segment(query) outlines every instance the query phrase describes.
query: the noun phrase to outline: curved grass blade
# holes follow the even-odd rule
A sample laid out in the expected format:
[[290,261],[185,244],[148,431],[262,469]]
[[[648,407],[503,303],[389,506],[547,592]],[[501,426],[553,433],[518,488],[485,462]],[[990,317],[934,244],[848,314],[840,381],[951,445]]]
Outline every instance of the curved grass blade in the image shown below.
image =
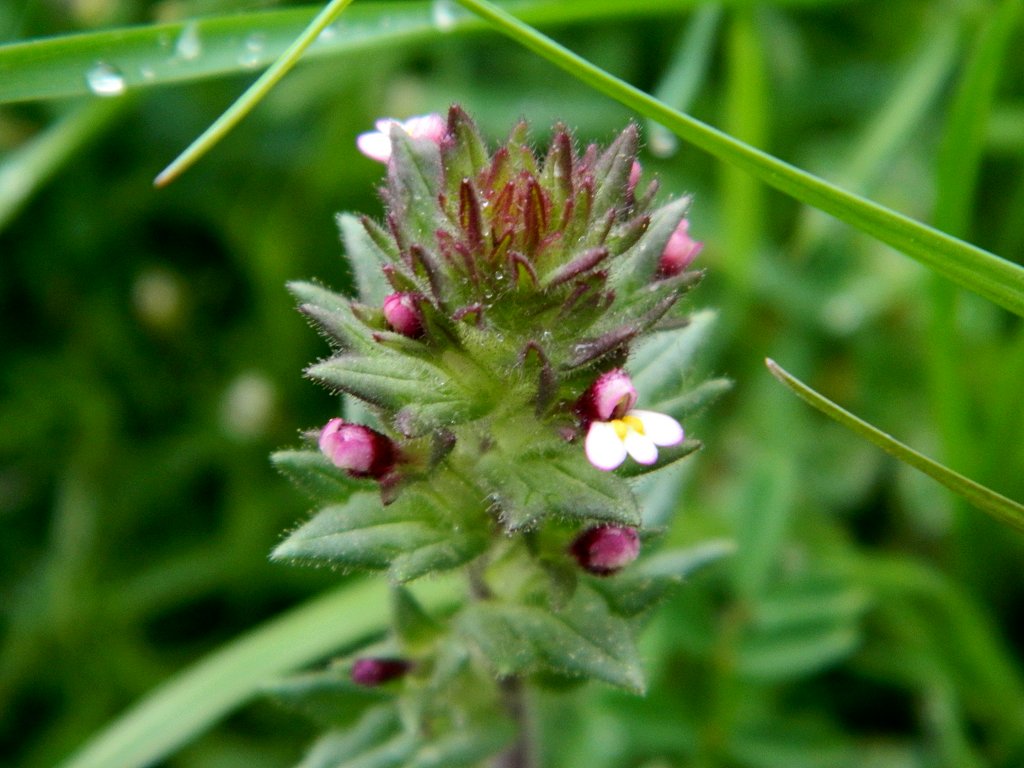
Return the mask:
[[[904,72],[878,111],[867,122],[848,156],[838,164],[833,176],[843,187],[864,194],[870,193],[901,150],[919,130],[924,119],[929,116],[948,81],[962,49],[958,40],[959,24],[955,16],[943,15],[935,18],[922,32],[921,39],[903,67]],[[815,209],[805,209],[794,237],[794,250],[803,257],[821,247],[830,228],[836,222]],[[955,234],[960,232],[941,227]]]
[[971,290],[1018,315],[1024,316],[1024,268],[840,188],[738,140],[704,123],[670,108],[648,94],[612,75],[560,45],[486,0],[457,0],[460,4],[488,20],[502,33],[563,69],[581,81],[650,119],[660,122],[682,138],[719,159],[741,168],[769,185],[798,200],[828,213],[911,257],[957,284]]
[[[368,580],[337,589],[306,603],[240,637],[169,680],[127,711],[61,764],[58,768],[136,768],[159,761],[252,697],[268,679],[300,668],[383,629],[387,616],[380,608],[388,604],[389,585],[381,580]],[[429,610],[439,610],[456,602],[457,586],[452,579],[433,579],[415,586],[416,598]]]
[[33,195],[80,147],[88,142],[110,124],[126,105],[126,101],[100,101],[79,105],[35,136],[6,155],[0,163],[0,231],[4,230]]
[[[949,107],[938,155],[935,209],[933,219],[938,226],[958,237],[969,233],[985,148],[986,129],[1001,76],[1008,65],[1007,56],[1015,39],[1024,5],[1023,0],[1005,0],[980,24]],[[943,448],[943,458],[974,474],[979,470],[979,456],[968,447],[976,442],[968,414],[969,388],[963,366],[959,364],[964,352],[958,325],[958,299],[955,287],[934,279],[929,286],[929,304],[927,358],[928,386]]]
[[[722,6],[716,2],[701,7],[695,11],[654,94],[657,99],[685,113],[704,83],[715,48],[718,29],[722,14]],[[648,143],[651,152],[657,156],[670,156],[677,148],[678,140],[674,133],[658,123],[649,120],[647,125]]]
[[928,475],[953,492],[1002,523],[1024,532],[1024,506],[928,458],[842,408],[791,375],[771,359],[766,359],[766,364],[771,374],[807,403],[855,433],[871,442],[894,457]]
[[353,0],[331,0],[275,62],[223,113],[166,168],[154,179],[154,186],[163,187],[176,178],[208,151],[249,113],[294,66],[302,55],[324,30],[334,22]]
[[[322,6],[307,6],[199,18],[184,22],[109,29],[0,45],[0,103],[91,95],[86,74],[100,61],[121,73],[127,94],[159,86],[233,74],[249,74],[274,62],[309,24]],[[346,11],[342,22],[330,25],[306,52],[304,60],[342,57],[382,49],[394,49],[437,38],[438,30],[429,1],[415,0],[399,4],[359,2]],[[636,0],[628,4],[618,0],[511,0],[504,6],[534,25],[588,24],[613,19],[678,15],[701,5],[699,0]],[[445,28],[448,36],[490,29],[486,22],[473,14],[460,13]],[[832,4],[849,0],[778,0],[778,5],[789,6]],[[200,42],[199,51],[180,44],[184,36]],[[723,5],[740,5],[748,0],[730,0]]]

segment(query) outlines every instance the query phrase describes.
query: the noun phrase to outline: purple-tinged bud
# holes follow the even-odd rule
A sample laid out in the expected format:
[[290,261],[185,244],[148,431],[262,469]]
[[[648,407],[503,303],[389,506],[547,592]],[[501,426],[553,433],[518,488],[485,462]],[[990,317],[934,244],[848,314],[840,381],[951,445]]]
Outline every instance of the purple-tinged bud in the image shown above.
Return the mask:
[[364,657],[356,660],[351,668],[351,680],[358,685],[366,687],[374,687],[404,676],[411,668],[411,663],[405,660],[392,658],[382,658]]
[[689,220],[684,218],[670,237],[659,260],[658,277],[671,277],[682,273],[694,260],[703,248],[703,242],[695,241],[689,234]]
[[380,479],[389,473],[394,467],[397,451],[392,441],[387,437],[365,426],[346,422],[340,418],[334,418],[327,423],[321,432],[318,446],[334,465],[345,470],[354,477]]
[[623,417],[637,402],[637,394],[630,378],[622,369],[614,369],[600,375],[581,398],[577,409],[585,422],[598,421],[607,421]]
[[417,294],[405,292],[397,292],[389,295],[384,299],[383,306],[384,317],[389,326],[398,333],[411,338],[417,338],[423,334],[423,316],[419,304],[421,297]]
[[638,557],[640,545],[636,529],[629,527],[621,527],[609,525],[602,525],[588,530],[579,536],[570,547],[571,554],[575,557],[581,568],[596,575],[605,576],[613,574],[630,564]]
[[642,171],[642,166],[638,161],[634,160],[631,167],[627,185],[627,194],[632,195],[634,192],[640,180]]

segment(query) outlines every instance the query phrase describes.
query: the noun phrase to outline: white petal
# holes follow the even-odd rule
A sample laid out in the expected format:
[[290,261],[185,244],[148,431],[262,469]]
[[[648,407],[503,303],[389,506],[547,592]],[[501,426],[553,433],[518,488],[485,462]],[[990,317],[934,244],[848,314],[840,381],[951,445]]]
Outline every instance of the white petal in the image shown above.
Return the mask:
[[375,131],[361,134],[357,137],[356,141],[358,149],[365,155],[378,162],[387,163],[389,160],[392,152],[390,139],[386,134]]
[[640,464],[649,465],[656,462],[658,454],[655,444],[649,437],[631,429],[627,434],[624,443],[624,447],[630,456]]
[[374,123],[376,130],[385,136],[389,136],[391,125],[394,123],[402,124],[398,121],[392,118],[382,118],[375,121]]
[[606,422],[595,421],[591,423],[585,442],[585,452],[588,459],[598,469],[609,471],[621,466],[627,455],[626,447],[611,424]]
[[656,446],[669,446],[676,445],[682,442],[684,438],[684,432],[682,426],[674,419],[667,415],[655,412],[642,410],[632,410],[629,415],[637,417],[643,426],[644,434],[649,437]]

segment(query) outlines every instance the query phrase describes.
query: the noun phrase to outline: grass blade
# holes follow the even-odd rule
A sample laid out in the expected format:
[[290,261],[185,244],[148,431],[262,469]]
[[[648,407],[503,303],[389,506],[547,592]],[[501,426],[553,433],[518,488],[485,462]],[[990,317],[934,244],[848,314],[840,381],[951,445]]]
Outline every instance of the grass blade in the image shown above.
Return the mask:
[[[108,29],[0,45],[0,103],[90,95],[86,73],[100,61],[121,72],[127,92],[233,74],[247,74],[270,64],[282,54],[321,9],[318,5],[198,18],[186,22]],[[432,3],[415,0],[399,4],[360,2],[346,11],[343,24],[332,25],[305,53],[305,60],[338,57],[436,39],[438,29],[432,17]],[[512,0],[504,5],[533,25],[599,22],[603,20],[677,15],[700,6],[700,0],[638,0],[627,4],[617,0]],[[448,36],[490,29],[487,23],[473,14],[455,14],[447,31]],[[199,55],[181,55],[179,43],[185,34],[202,41]],[[822,0],[777,0],[780,6],[821,5]],[[730,0],[729,4],[743,4],[748,0]],[[830,4],[847,0],[823,0]]]
[[10,153],[0,163],[0,231],[3,231],[37,190],[80,148],[108,126],[122,110],[127,102],[107,100],[80,105]]
[[928,458],[842,408],[791,375],[771,359],[766,359],[766,365],[773,376],[810,405],[896,458],[931,477],[956,494],[1002,523],[1024,532],[1024,506]]
[[650,119],[660,122],[682,138],[719,159],[739,167],[795,199],[826,212],[904,253],[957,284],[971,290],[1018,315],[1024,316],[1024,268],[842,189],[738,140],[704,123],[670,108],[648,94],[619,79],[560,45],[486,0],[457,0],[461,4],[489,21],[504,34],[568,72],[578,79]]
[[[656,98],[684,112],[688,110],[690,105],[704,83],[714,51],[718,28],[722,15],[722,7],[718,4],[709,4],[696,11],[675,51],[671,62],[655,91]],[[674,133],[656,122],[648,121],[647,129],[649,149],[657,156],[670,156],[677,148],[678,140]]]
[[[910,57],[903,74],[877,113],[870,118],[848,157],[838,165],[833,177],[846,188],[865,194],[869,193],[907,142],[920,130],[923,120],[930,115],[948,81],[961,49],[958,40],[958,25],[955,16],[940,16],[922,32],[922,41]],[[794,238],[796,252],[806,256],[821,247],[834,220],[815,210],[805,209]],[[957,235],[962,233],[937,225]]]
[[[208,728],[213,723],[252,697],[268,679],[311,663],[339,649],[383,629],[387,616],[380,606],[387,606],[389,586],[384,580],[376,579],[348,585],[307,602],[228,644],[157,688],[61,764],[59,768],[134,768],[155,763]],[[428,610],[438,610],[456,600],[456,587],[452,580],[433,579],[416,586],[417,597]]]
[[351,4],[352,0],[331,0],[277,60],[212,124],[181,154],[155,178],[154,184],[157,188],[165,186],[176,178],[208,151],[249,113],[294,66],[302,55],[324,30]]

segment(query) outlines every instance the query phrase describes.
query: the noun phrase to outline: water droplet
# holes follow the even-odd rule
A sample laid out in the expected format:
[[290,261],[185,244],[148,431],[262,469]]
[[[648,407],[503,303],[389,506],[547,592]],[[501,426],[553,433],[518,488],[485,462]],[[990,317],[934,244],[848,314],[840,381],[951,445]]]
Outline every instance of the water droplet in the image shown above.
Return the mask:
[[678,151],[679,143],[677,137],[666,129],[660,126],[655,126],[650,132],[648,145],[652,154],[660,158],[667,158],[672,156]]
[[451,31],[455,27],[457,20],[457,9],[452,0],[433,0],[431,11],[432,22],[440,31],[445,32]]
[[243,51],[238,60],[239,64],[246,68],[255,68],[261,63],[266,37],[261,33],[253,33],[246,38]]
[[323,42],[325,43],[333,39],[337,36],[337,29],[333,26],[329,26],[320,31],[315,42]]
[[194,22],[189,22],[183,28],[175,43],[175,52],[182,59],[186,61],[191,61],[196,59],[202,54],[202,44],[199,36],[198,25]]
[[140,67],[140,74],[143,79],[147,81],[153,81],[156,77],[156,73],[151,67],[147,66]]
[[89,90],[96,95],[103,97],[119,96],[126,91],[126,83],[124,77],[120,70],[113,66],[104,62],[99,62],[88,70],[85,77]]

